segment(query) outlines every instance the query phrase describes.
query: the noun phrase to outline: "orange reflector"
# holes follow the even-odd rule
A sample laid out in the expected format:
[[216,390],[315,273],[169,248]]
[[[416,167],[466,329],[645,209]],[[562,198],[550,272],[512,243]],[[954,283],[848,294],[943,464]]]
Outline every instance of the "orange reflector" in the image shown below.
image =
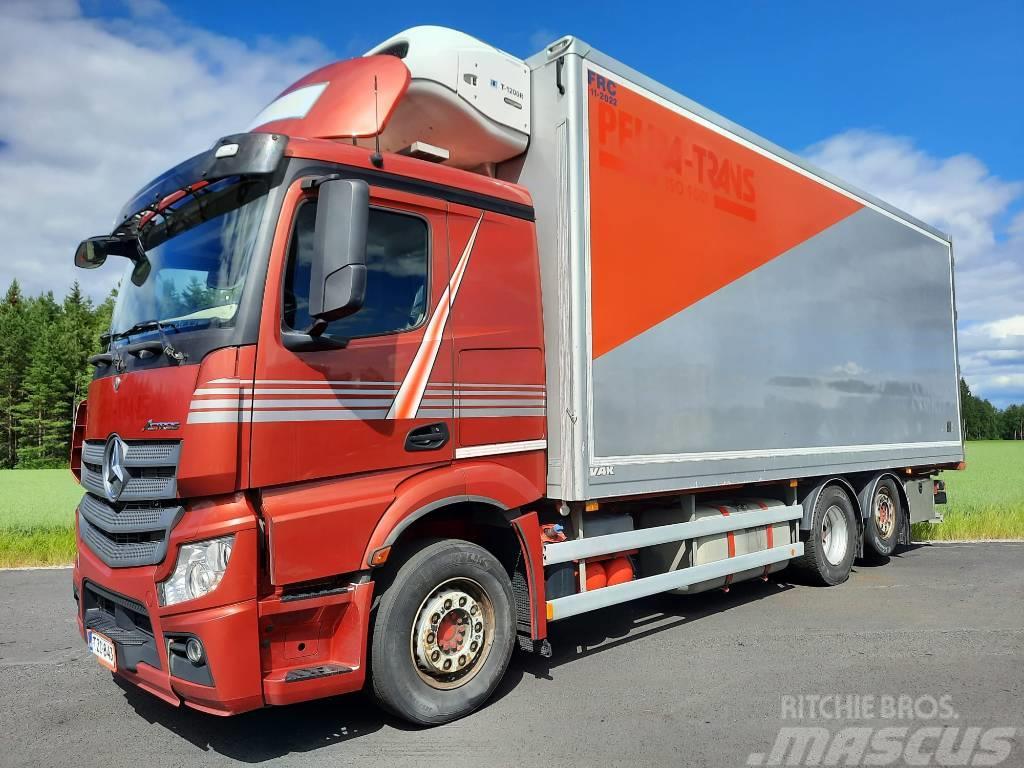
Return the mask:
[[389,556],[391,548],[389,545],[378,549],[373,553],[370,559],[370,566],[378,566],[384,564],[387,560]]
[[793,479],[789,481],[789,487],[794,488],[798,487],[798,481],[795,479]]
[[593,512],[598,511],[599,507],[599,503],[595,501],[585,502],[585,512]]
[[553,606],[551,602],[546,602],[546,615],[548,620],[552,620],[554,616],[554,610]]
[[959,462],[956,467],[956,470],[961,470],[961,471],[966,469],[966,462]]
[[906,475],[911,475],[913,471],[912,468],[908,468],[910,467],[904,469]]

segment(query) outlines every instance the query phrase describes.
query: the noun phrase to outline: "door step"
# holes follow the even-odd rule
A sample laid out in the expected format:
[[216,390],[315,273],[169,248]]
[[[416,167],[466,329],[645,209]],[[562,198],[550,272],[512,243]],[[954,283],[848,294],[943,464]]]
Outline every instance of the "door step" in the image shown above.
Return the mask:
[[287,672],[285,679],[286,683],[303,681],[328,677],[336,675],[345,674],[353,671],[352,667],[336,664],[327,664],[323,665],[294,669]]

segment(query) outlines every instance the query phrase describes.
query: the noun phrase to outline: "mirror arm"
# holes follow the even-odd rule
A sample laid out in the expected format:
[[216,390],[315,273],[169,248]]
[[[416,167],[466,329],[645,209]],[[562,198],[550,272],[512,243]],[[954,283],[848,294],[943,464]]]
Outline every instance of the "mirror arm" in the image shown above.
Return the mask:
[[316,338],[321,337],[323,333],[329,325],[328,321],[327,321],[322,318],[314,318],[312,324],[304,333],[309,336]]
[[287,349],[293,352],[305,352],[344,349],[348,344],[348,340],[327,336],[313,336],[308,333],[293,331],[282,331],[282,345]]
[[301,184],[301,189],[304,191],[308,191],[316,189],[321,185],[326,182],[334,180],[338,180],[345,178],[340,174],[329,174],[325,175],[310,176],[304,179]]

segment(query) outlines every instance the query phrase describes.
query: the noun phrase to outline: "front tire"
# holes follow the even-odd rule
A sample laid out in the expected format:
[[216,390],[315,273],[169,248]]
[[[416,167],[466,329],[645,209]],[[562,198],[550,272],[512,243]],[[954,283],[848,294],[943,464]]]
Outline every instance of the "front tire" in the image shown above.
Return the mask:
[[495,691],[508,665],[515,637],[514,604],[511,583],[503,566],[489,551],[463,540],[441,540],[423,547],[402,564],[379,601],[372,639],[371,656],[372,689],[381,705],[394,714],[418,725],[437,725],[463,717],[483,705]]
[[844,582],[848,579],[856,553],[856,539],[858,531],[853,503],[847,493],[840,486],[832,485],[823,489],[817,498],[802,556],[793,561],[794,565],[813,582],[825,586],[834,586]]

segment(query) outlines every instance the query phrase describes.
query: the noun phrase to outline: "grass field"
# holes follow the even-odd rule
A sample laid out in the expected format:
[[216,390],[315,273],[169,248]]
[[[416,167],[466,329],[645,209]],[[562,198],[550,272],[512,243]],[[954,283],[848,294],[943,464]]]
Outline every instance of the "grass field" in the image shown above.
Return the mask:
[[945,519],[939,524],[921,523],[913,527],[914,540],[993,539],[1024,539],[1024,441],[971,441],[966,444],[966,470],[943,473],[942,478],[946,484],[949,503],[940,509]]
[[[1024,442],[991,441],[967,443],[967,470],[944,474],[950,503],[942,509],[945,519],[941,524],[915,524],[913,537],[918,540],[985,539],[1024,539]],[[0,475],[0,567],[65,564],[74,559],[74,510],[82,492],[68,470],[1,470]]]
[[75,551],[74,530],[74,511],[83,492],[67,469],[44,470],[0,470],[0,567],[67,564],[73,560]]

